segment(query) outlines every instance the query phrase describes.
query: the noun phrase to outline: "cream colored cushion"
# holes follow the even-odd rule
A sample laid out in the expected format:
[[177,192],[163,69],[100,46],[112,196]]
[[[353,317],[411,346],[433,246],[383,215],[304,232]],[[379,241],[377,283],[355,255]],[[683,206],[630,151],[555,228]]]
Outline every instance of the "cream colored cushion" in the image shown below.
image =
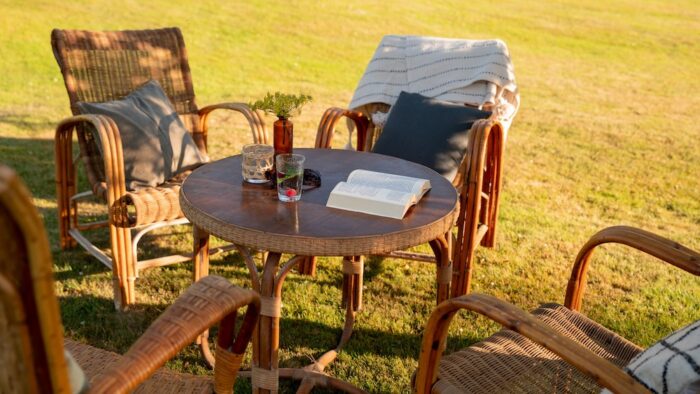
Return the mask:
[[[683,393],[693,384],[700,380],[700,319],[678,330],[669,335],[639,354],[625,367],[625,371],[654,393]],[[603,393],[610,393],[607,389]]]
[[72,394],[76,394],[85,393],[88,391],[88,382],[85,373],[75,360],[69,351],[65,350],[64,352],[70,385]]

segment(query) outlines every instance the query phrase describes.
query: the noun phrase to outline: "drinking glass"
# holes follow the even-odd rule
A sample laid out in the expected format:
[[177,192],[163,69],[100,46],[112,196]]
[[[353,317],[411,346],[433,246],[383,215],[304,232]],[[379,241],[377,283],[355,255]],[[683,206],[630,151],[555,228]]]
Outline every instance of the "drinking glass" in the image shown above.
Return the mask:
[[305,156],[298,154],[280,154],[276,156],[276,172],[278,197],[280,201],[287,202],[297,201],[301,198],[303,179]]
[[243,147],[242,152],[242,174],[244,181],[256,184],[265,183],[269,181],[268,173],[272,170],[273,164],[273,155],[274,151],[273,146],[261,144],[248,144]]

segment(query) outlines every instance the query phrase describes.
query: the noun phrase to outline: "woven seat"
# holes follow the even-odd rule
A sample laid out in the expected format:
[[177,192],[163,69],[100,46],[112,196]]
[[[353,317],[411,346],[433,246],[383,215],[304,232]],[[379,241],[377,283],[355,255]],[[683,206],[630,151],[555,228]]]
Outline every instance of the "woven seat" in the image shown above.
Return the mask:
[[[214,382],[212,377],[208,376],[200,376],[173,372],[165,368],[161,368],[135,390],[134,393],[173,393],[177,392],[188,393],[212,393],[214,390]],[[88,380],[91,381],[100,374],[107,370],[109,366],[119,361],[123,357],[118,354],[66,339],[64,342],[65,347],[72,355],[85,373]]]
[[[677,243],[646,231],[626,226],[617,226],[603,229],[589,239],[577,255],[567,289],[565,305],[545,304],[530,314],[508,303],[491,296],[473,293],[442,302],[432,313],[424,331],[418,367],[412,386],[415,393],[538,393],[545,392],[568,393],[597,393],[604,387],[618,393],[649,393],[646,388],[621,369],[642,349],[580,313],[588,268],[594,250],[597,246],[608,243],[620,243],[644,252],[694,275],[700,276],[700,254]],[[465,349],[443,356],[450,324],[455,314],[463,309],[479,313],[502,325],[503,329],[492,336]]]
[[[440,363],[438,375],[439,379],[432,389],[435,393],[474,392],[503,393],[554,392],[588,393],[598,392],[602,389],[592,378],[572,366],[552,352],[513,331],[505,329],[486,339],[467,348],[445,356]],[[611,331],[577,312],[557,304],[546,304],[532,312],[532,315],[556,331],[574,340],[593,352],[621,368],[625,366],[642,349]]]
[[[114,272],[114,304],[119,310],[135,302],[135,281],[141,269],[191,260],[191,254],[179,254],[138,261],[138,242],[145,233],[163,226],[188,223],[180,210],[178,198],[179,186],[187,174],[181,174],[175,179],[153,188],[135,191],[126,189],[124,156],[119,129],[115,122],[107,116],[80,113],[78,102],[95,103],[122,99],[150,80],[156,80],[161,87],[193,139],[202,156],[207,158],[208,118],[213,111],[223,109],[235,111],[244,116],[250,126],[253,143],[267,143],[267,136],[261,116],[241,103],[222,103],[201,108],[197,107],[184,39],[178,27],[153,30],[98,32],[54,29],[51,36],[52,47],[66,85],[73,117],[63,120],[55,131],[56,167],[60,244],[63,249],[79,244]],[[78,207],[81,202],[94,197],[106,203],[109,210],[108,221],[80,220]],[[77,134],[80,156],[91,190],[78,193],[72,142],[74,130]],[[109,227],[111,253],[107,254],[90,242],[83,231]]]
[[[65,345],[90,378],[90,392],[101,393],[128,392],[137,388],[139,392],[206,392],[231,393],[244,354],[258,320],[260,304],[258,293],[234,286],[225,279],[217,276],[207,276],[191,286],[169,307],[152,324],[123,356],[66,340]],[[0,372],[0,393],[75,392],[70,385],[67,363],[64,353],[63,329],[54,289],[51,253],[42,220],[32,202],[31,196],[12,170],[0,164],[0,237],[6,245],[0,249]],[[220,321],[215,364],[214,378],[175,373],[160,368],[183,348],[193,342],[197,336]],[[245,316],[236,334],[237,309],[247,306]]]

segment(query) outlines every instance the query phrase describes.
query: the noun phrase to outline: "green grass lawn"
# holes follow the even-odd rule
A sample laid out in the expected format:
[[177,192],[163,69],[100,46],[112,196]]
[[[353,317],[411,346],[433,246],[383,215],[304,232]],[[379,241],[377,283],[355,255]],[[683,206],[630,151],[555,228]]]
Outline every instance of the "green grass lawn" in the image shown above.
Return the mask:
[[[26,181],[45,220],[54,251],[56,283],[66,336],[112,351],[124,352],[153,319],[190,284],[191,263],[145,271],[137,282],[139,304],[126,313],[114,312],[111,299],[111,273],[81,250],[60,251],[58,247],[52,137],[56,123],[69,114],[68,99],[50,48],[49,35],[53,27],[105,30],[179,25],[185,35],[199,106],[225,101],[251,101],[270,91],[305,92],[315,99],[295,121],[296,146],[312,146],[317,122],[326,106],[346,106],[377,43],[384,34],[409,34],[469,38],[501,38],[509,45],[522,95],[522,106],[508,136],[497,249],[479,249],[473,290],[494,295],[529,310],[546,301],[562,302],[571,265],[579,247],[599,228],[620,224],[639,226],[700,250],[700,59],[700,4],[695,1],[576,1],[536,2],[504,1],[494,5],[460,1],[424,2],[266,2],[166,1],[0,2],[0,161],[16,168]],[[416,364],[422,331],[434,303],[434,267],[416,262],[369,259],[365,276],[365,309],[359,317],[352,341],[328,371],[372,392],[406,392]],[[686,273],[620,246],[605,246],[594,258],[583,312],[643,347],[700,316],[700,281]],[[339,259],[321,259],[317,278],[292,274],[285,285],[281,341],[281,366],[300,366],[332,346],[340,333],[343,312],[339,307],[341,275]],[[210,140],[214,159],[236,154],[249,139],[241,119],[225,114],[217,115]],[[498,327],[466,313],[453,323],[450,349],[478,341]],[[247,274],[238,254],[214,257],[212,272],[247,287]],[[181,228],[168,237],[147,239],[145,255],[192,247],[188,228]],[[209,373],[192,345],[167,366],[184,372]]]

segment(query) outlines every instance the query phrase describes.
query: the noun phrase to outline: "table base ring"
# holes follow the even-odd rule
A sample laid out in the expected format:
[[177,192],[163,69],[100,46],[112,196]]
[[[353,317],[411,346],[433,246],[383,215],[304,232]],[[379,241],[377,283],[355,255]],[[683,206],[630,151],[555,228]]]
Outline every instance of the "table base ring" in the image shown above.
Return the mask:
[[[298,368],[278,368],[279,379],[286,379],[301,380],[302,384],[297,393],[309,392],[313,387],[318,387],[337,390],[352,394],[366,394],[366,391],[360,389],[352,384],[330,376],[325,374]],[[242,378],[251,379],[252,374],[250,370],[240,370],[238,376]]]
[[274,369],[270,370],[262,368],[252,367],[252,382],[253,390],[258,389],[262,389],[269,390],[276,393],[279,388],[279,369]]

